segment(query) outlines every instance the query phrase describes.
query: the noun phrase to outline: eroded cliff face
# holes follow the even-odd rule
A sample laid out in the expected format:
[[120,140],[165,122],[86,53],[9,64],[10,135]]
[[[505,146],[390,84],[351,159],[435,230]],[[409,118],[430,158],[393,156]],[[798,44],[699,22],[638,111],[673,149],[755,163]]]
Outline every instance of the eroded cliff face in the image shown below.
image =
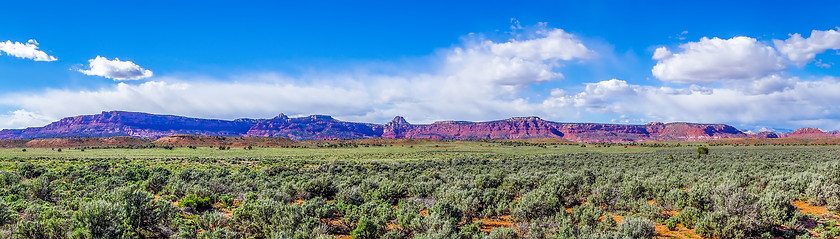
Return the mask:
[[669,123],[670,124],[654,123],[643,125],[633,125],[586,123],[558,123],[543,120],[537,117],[517,117],[499,121],[481,122],[447,121],[437,122],[427,125],[410,125],[401,116],[386,124],[382,138],[422,138],[445,139],[516,139],[539,138],[560,138],[572,141],[585,142],[628,142],[658,140],[677,140],[690,141],[714,139],[749,137],[744,133],[731,126],[719,124]]
[[678,122],[676,123],[661,124],[652,123],[647,125],[649,133],[651,131],[651,137],[660,140],[669,140],[692,141],[731,138],[746,138],[748,135],[737,129],[731,126],[723,124],[702,124]]
[[586,123],[561,123],[548,121],[535,117],[516,117],[504,120],[481,122],[453,121],[442,121],[429,124],[411,124],[402,117],[398,116],[385,125],[341,121],[325,115],[314,115],[305,117],[291,118],[282,114],[270,119],[216,120],[132,112],[112,111],[94,115],[69,117],[45,126],[16,130],[0,130],[0,139],[22,139],[72,137],[101,137],[130,136],[149,139],[155,139],[172,135],[196,135],[242,137],[283,137],[298,141],[307,140],[372,138],[418,138],[441,139],[506,139],[559,138],[571,141],[584,142],[631,142],[656,140],[679,141],[691,141],[732,138],[815,137],[836,137],[840,136],[837,132],[826,133],[816,129],[802,129],[786,135],[766,134],[746,134],[731,126],[723,124],[661,123],[657,122],[640,125]]
[[446,121],[437,122],[427,125],[411,125],[406,122],[400,116],[393,121],[385,125],[385,132],[390,132],[382,136],[386,138],[419,138],[442,139],[515,139],[538,138],[562,138],[564,134],[557,130],[555,123],[546,121],[536,117],[521,117],[498,121],[482,122]]

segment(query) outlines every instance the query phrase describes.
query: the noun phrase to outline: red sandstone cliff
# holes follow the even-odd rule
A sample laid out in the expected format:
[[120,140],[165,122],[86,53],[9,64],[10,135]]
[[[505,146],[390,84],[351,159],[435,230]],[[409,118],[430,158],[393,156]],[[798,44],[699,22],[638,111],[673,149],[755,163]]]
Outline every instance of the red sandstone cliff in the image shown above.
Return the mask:
[[112,111],[94,115],[79,116],[66,118],[43,127],[0,131],[0,139],[23,139],[69,137],[102,137],[129,136],[152,139],[173,135],[196,135],[242,137],[281,137],[299,141],[306,140],[334,139],[384,138],[476,139],[509,139],[556,138],[580,142],[630,142],[655,140],[672,141],[693,141],[732,138],[753,138],[796,137],[805,138],[840,137],[838,132],[823,132],[817,129],[801,129],[792,133],[779,135],[771,133],[748,135],[733,127],[725,124],[661,123],[657,122],[640,125],[586,123],[561,123],[548,121],[535,117],[517,117],[504,120],[481,122],[453,121],[443,121],[430,124],[411,124],[401,117],[397,116],[390,122],[383,125],[341,121],[328,116],[321,115],[293,118],[288,117],[282,114],[272,119],[256,120],[251,119],[231,120],[202,119],[167,115],[159,115],[131,112]]

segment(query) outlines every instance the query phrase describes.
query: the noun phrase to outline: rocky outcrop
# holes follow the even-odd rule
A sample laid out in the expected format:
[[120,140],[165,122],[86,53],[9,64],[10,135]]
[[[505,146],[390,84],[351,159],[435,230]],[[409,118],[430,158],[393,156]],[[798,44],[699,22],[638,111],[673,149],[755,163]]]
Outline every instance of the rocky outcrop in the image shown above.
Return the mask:
[[386,138],[412,138],[410,137],[406,137],[406,133],[412,128],[412,125],[407,122],[404,118],[400,116],[396,116],[393,120],[385,124],[383,128],[383,133],[381,137]]

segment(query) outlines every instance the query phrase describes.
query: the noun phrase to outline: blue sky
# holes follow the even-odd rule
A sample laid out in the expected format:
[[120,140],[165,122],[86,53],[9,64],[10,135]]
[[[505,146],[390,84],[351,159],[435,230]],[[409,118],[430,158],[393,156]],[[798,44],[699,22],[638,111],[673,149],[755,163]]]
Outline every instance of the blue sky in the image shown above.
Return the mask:
[[109,2],[21,1],[5,3],[0,35],[0,129],[39,126],[66,116],[121,110],[215,118],[269,118],[282,112],[291,115],[328,114],[343,120],[385,123],[397,114],[416,124],[441,120],[492,120],[518,116],[532,115],[563,122],[644,123],[652,121],[682,121],[731,124],[744,130],[813,128],[840,130],[840,74],[837,70],[840,20],[834,12],[840,4],[832,1],[801,3],[763,1],[732,3],[728,1],[568,1],[495,2],[491,1],[396,1],[314,2],[308,3],[183,1],[148,1],[140,3]]

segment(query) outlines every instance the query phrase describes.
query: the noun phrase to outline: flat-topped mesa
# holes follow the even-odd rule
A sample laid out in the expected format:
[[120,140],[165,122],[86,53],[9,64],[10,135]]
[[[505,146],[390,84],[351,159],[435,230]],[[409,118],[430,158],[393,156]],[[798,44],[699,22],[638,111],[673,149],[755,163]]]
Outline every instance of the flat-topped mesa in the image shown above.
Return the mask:
[[129,136],[153,139],[172,134],[185,134],[231,136],[237,136],[247,131],[257,120],[241,119],[236,121],[194,118],[170,115],[159,115],[135,112],[113,111],[107,111],[99,114],[68,117],[41,127],[35,127],[19,130],[0,132],[0,136],[4,138],[26,139],[66,137],[102,137]]
[[340,121],[326,115],[309,115],[311,116],[297,118],[277,117],[270,119],[261,121],[253,125],[245,134],[245,136],[256,137],[283,137],[298,141],[306,140],[339,139],[374,138],[382,136],[382,125]]
[[723,124],[706,124],[678,122],[661,125],[649,125],[648,130],[650,133],[650,137],[659,140],[697,141],[700,140],[720,139],[727,138],[746,138],[748,135],[737,129],[731,126]]

